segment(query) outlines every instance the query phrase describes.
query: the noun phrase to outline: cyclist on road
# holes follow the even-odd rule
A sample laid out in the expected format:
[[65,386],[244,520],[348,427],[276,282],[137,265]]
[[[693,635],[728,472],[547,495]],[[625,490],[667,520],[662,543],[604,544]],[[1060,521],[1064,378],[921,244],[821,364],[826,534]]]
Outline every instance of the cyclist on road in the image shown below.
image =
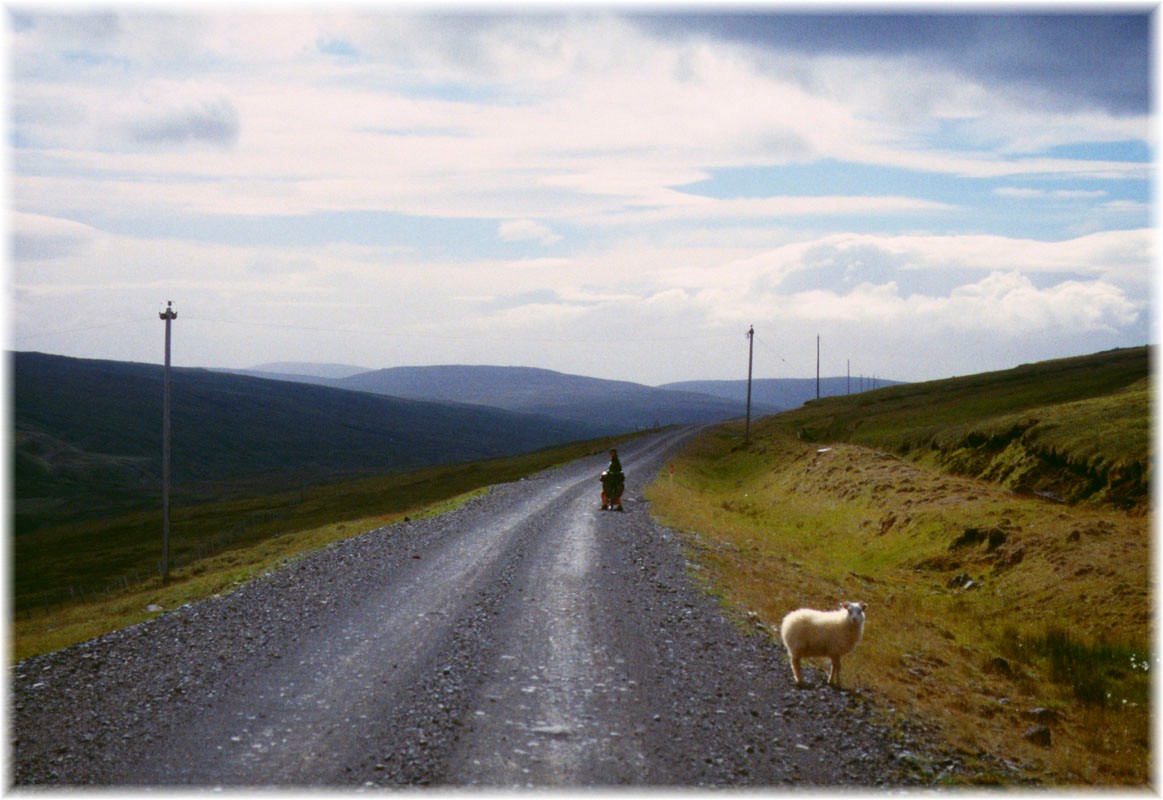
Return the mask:
[[611,460],[609,466],[601,475],[602,491],[602,510],[610,510],[623,511],[621,503],[621,497],[624,490],[624,474],[616,450],[612,448],[609,452]]

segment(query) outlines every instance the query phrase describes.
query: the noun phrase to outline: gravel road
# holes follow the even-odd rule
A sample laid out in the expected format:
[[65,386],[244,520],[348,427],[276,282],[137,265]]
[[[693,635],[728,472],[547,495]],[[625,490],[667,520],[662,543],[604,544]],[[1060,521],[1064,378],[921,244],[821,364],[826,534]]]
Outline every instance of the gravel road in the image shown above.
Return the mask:
[[[691,577],[681,535],[653,523],[641,492],[691,431],[668,431],[640,439],[620,452],[627,474],[626,513],[599,511],[597,476],[607,461],[601,455],[502,486],[450,514],[380,529],[328,548],[223,597],[182,607],[134,627],[14,666],[10,675],[10,779],[13,785],[252,787],[337,787],[432,785],[503,787],[686,786],[893,786],[922,784],[958,766],[933,754],[921,732],[886,728],[867,699],[822,685],[818,670],[813,688],[796,689],[779,642],[734,620]],[[876,614],[870,609],[869,635],[875,635]]]

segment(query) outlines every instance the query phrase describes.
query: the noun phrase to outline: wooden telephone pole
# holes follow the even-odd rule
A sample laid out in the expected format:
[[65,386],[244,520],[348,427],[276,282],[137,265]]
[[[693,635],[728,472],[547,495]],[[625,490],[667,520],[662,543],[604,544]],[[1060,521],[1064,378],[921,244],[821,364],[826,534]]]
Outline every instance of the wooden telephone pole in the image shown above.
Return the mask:
[[746,414],[745,440],[745,444],[749,443],[749,436],[751,412],[751,395],[752,373],[754,328],[751,325],[747,334],[749,341],[748,380],[747,385]]
[[163,410],[163,445],[162,468],[163,496],[163,543],[161,567],[161,576],[163,580],[168,579],[169,563],[170,505],[170,431],[171,427],[170,408],[171,383],[170,378],[171,350],[171,323],[178,315],[172,308],[172,301],[168,301],[166,311],[159,313],[159,318],[165,321],[165,348]]
[[820,336],[817,334],[816,373],[816,400],[820,399]]

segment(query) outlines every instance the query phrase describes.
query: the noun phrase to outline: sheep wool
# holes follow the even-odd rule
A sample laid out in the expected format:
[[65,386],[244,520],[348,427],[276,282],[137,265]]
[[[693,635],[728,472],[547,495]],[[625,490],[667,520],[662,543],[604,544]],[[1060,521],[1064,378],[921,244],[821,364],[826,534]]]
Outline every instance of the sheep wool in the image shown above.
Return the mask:
[[828,684],[839,686],[840,658],[854,649],[862,636],[867,604],[863,602],[842,602],[838,610],[822,611],[806,608],[792,611],[783,618],[780,628],[781,637],[788,652],[796,684],[802,686],[801,658],[828,657],[833,662]]

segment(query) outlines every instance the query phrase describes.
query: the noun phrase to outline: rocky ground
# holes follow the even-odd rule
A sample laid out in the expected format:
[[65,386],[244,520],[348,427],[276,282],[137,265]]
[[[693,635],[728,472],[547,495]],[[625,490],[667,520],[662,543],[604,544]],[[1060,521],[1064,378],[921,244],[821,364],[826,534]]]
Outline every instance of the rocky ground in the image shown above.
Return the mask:
[[640,494],[683,438],[673,433],[642,439],[622,455],[629,476],[624,514],[596,508],[601,456],[505,485],[445,516],[380,529],[326,549],[224,596],[170,611],[149,622],[62,651],[26,660],[11,669],[11,782],[17,786],[51,785],[250,786],[771,786],[856,787],[927,785],[957,779],[962,766],[918,729],[888,718],[858,694],[825,686],[822,666],[808,689],[795,689],[782,647],[768,632],[731,615],[691,577],[682,535],[655,524]]

